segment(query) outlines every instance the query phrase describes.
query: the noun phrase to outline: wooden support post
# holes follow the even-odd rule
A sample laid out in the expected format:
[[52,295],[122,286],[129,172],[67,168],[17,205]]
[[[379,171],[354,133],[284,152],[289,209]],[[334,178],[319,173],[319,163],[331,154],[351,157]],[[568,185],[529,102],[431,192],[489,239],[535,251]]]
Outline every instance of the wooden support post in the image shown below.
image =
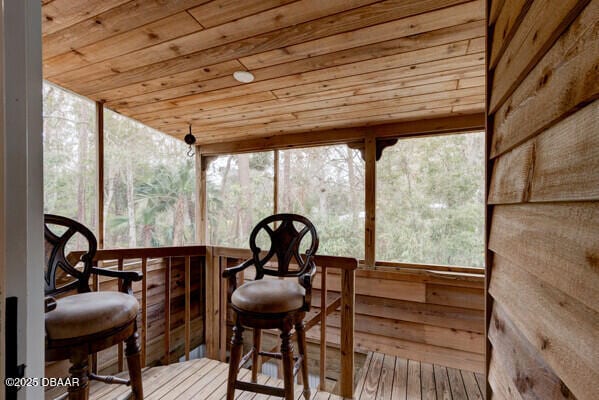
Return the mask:
[[171,293],[171,257],[166,258],[165,275],[165,303],[164,307],[165,315],[164,345],[164,364],[166,365],[170,364],[170,337],[171,315],[170,311]]
[[[123,371],[124,367],[123,347],[123,343],[121,341],[118,345],[118,371],[121,372]],[[117,266],[118,271],[123,271],[124,263],[124,259],[119,257],[118,261]],[[118,278],[118,286],[119,290],[121,290],[122,280]]]
[[273,213],[277,215],[279,209],[278,204],[279,179],[279,150],[277,149],[278,150],[274,150],[274,171],[273,194]]
[[191,281],[190,264],[190,256],[186,256],[184,259],[185,265],[185,271],[184,275],[185,283],[185,319],[184,323],[185,335],[185,342],[184,346],[185,350],[185,359],[188,360],[190,359],[191,327],[191,298],[190,294],[191,290],[191,286],[190,279]]
[[365,140],[365,262],[367,266],[375,267],[375,231],[376,197],[376,139],[374,135],[368,134]]
[[97,151],[96,155],[97,177],[97,225],[97,234],[98,248],[103,250],[104,246],[104,165],[104,103],[98,100],[96,103],[96,147]]
[[220,300],[219,305],[220,303],[218,318],[219,340],[219,360],[224,362],[226,359],[227,337],[227,322],[226,318],[227,314],[227,304],[228,300],[227,295],[228,292],[227,281],[221,278],[222,271],[227,267],[227,257],[221,256],[216,271],[216,276],[217,280],[216,282]]
[[320,369],[319,374],[320,380],[319,385],[319,389],[326,392],[326,352],[327,348],[326,335],[326,328],[327,314],[326,310],[327,304],[326,305],[327,297],[327,268],[321,265],[321,283],[320,320],[321,327],[320,336]]
[[206,254],[205,282],[206,288],[206,327],[205,331],[206,351],[207,357],[216,360],[220,358],[220,313],[220,257],[215,255],[212,247],[206,247]]
[[354,329],[355,307],[355,270],[343,269],[341,272],[341,335],[340,342],[341,364],[341,372],[339,389],[341,397],[348,398],[353,398],[354,368]]
[[[92,373],[97,374],[98,370],[98,360],[97,353],[93,353],[91,357],[91,365]],[[92,274],[92,290],[98,292],[100,289],[99,278],[97,274]]]
[[206,196],[207,192],[206,187],[206,179],[207,157],[201,155],[199,147],[196,147],[195,157],[196,179],[196,242],[200,244],[207,244],[207,219]]
[[143,257],[141,267],[143,276],[142,278],[141,311],[141,350],[142,366],[145,367],[146,365],[147,327],[148,329],[147,316],[147,258]]

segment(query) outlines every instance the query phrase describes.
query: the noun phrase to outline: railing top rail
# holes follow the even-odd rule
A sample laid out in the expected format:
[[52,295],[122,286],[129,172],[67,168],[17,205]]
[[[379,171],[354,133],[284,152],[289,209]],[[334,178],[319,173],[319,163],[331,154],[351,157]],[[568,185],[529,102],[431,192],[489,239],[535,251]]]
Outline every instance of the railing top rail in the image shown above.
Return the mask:
[[[315,255],[314,260],[316,265],[321,267],[351,270],[356,270],[358,267],[358,259],[349,257],[332,256],[324,255]],[[240,258],[249,258],[253,255],[249,249],[243,249],[226,247],[212,246],[212,254],[216,256],[222,256]]]
[[120,259],[149,258],[177,257],[194,256],[204,256],[206,253],[206,246],[200,245],[195,245],[193,246],[163,247],[149,248],[134,248],[112,249],[102,249],[98,250],[94,259],[96,261]]
[[370,269],[386,271],[399,270],[424,270],[438,272],[448,272],[484,275],[485,271],[484,267],[453,266],[447,265],[429,264],[409,263],[382,261],[376,261],[374,268],[370,266],[366,266],[364,260],[359,261],[361,267],[365,269]]

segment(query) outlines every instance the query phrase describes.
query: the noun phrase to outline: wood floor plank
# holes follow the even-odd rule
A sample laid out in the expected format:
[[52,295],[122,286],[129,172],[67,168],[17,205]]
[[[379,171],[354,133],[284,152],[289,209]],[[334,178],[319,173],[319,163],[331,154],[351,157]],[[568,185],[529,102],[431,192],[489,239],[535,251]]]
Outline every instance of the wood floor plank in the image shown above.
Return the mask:
[[462,376],[466,391],[468,400],[482,400],[483,398],[482,394],[479,387],[473,372],[465,371],[460,371]]
[[366,377],[363,390],[360,398],[363,400],[374,399],[376,398],[377,391],[382,369],[384,359],[384,355],[381,353],[374,353],[369,369],[368,373]]
[[393,383],[392,394],[392,400],[406,400],[407,392],[408,368],[408,364],[407,360],[396,356],[395,363],[395,367]]
[[433,367],[434,371],[437,399],[440,400],[453,400],[446,367],[440,366],[435,364]]
[[185,383],[177,387],[170,393],[168,398],[179,399],[203,398],[212,392],[215,388],[211,389],[211,385],[219,381],[219,378],[224,381],[227,377],[226,372],[228,368],[227,364],[217,362],[218,364],[204,375],[200,376],[196,376],[183,382]]
[[395,357],[390,355],[384,355],[384,358],[380,376],[379,381],[376,398],[378,400],[392,400],[392,394],[393,382],[395,366]]
[[319,392],[321,391],[317,392],[316,397],[315,395],[315,400],[328,400],[330,397],[330,393],[324,392]]
[[211,398],[218,389],[223,386],[226,386],[227,382],[227,374],[229,366],[226,363],[222,369],[220,364],[217,368],[220,368],[216,376],[214,377],[202,387],[201,385],[197,385],[196,388],[200,387],[202,388],[189,398],[196,399],[206,399]]
[[354,392],[357,399],[358,398],[359,399],[363,390],[370,366],[374,354],[373,352],[369,352],[365,361],[362,367],[361,374],[357,384]]
[[452,395],[454,400],[458,400],[467,399],[466,391],[463,380],[461,375],[460,370],[448,367],[447,369]]
[[[208,400],[218,400],[225,399],[227,394],[227,381],[225,380],[217,389],[206,398]],[[238,375],[238,379],[242,381],[246,381],[250,379],[251,375],[250,370],[242,368]]]
[[[483,400],[484,376],[470,372],[397,357],[371,351],[365,361],[364,374],[356,386],[355,399],[398,400],[428,399],[433,400]],[[209,400],[226,400],[227,374],[228,364],[219,361],[207,359],[198,359],[170,365],[148,368],[143,371],[144,389],[146,400],[202,399]],[[130,397],[130,388],[123,385],[100,385],[93,383],[90,391],[92,400],[110,399],[124,400]],[[237,390],[235,396],[236,400],[281,400],[278,397]],[[312,388],[310,400],[344,400],[341,396]],[[258,374],[258,383],[283,388],[283,380],[262,374]],[[294,390],[294,400],[303,400],[303,385],[296,384]],[[242,381],[250,381],[251,374],[249,369],[241,369],[238,378]]]
[[422,397],[421,387],[420,362],[411,360],[408,360],[408,368],[407,391],[407,400],[420,400]]
[[436,400],[436,395],[435,378],[434,372],[433,365],[428,363],[421,363],[421,391],[423,400]]
[[182,370],[177,371],[176,375],[171,376],[169,380],[161,379],[161,383],[166,383],[157,386],[156,390],[150,392],[145,390],[145,385],[144,388],[144,393],[146,400],[159,399],[166,395],[170,390],[171,387],[175,387],[181,385],[185,380],[194,378],[194,377],[204,373],[217,365],[213,360],[205,359],[201,359]]
[[480,390],[484,399],[486,396],[486,384],[485,375],[480,373],[475,373],[475,377]]

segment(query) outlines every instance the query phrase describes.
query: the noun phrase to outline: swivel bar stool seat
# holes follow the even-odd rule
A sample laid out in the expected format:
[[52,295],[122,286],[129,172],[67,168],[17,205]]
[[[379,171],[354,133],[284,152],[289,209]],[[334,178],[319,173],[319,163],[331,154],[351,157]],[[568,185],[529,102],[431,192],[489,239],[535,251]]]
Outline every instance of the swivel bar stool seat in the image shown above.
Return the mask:
[[[313,259],[318,247],[318,237],[314,226],[307,218],[294,214],[277,214],[262,220],[252,231],[249,242],[253,257],[237,266],[226,269],[223,273],[223,277],[228,279],[228,293],[230,302],[235,314],[235,323],[231,343],[230,360],[227,390],[227,400],[233,400],[236,389],[283,397],[287,400],[293,400],[295,371],[301,369],[304,388],[303,393],[306,400],[310,398],[307,362],[305,333],[303,320],[310,307],[312,282],[316,269]],[[258,384],[257,377],[260,356],[273,357],[282,360],[283,367],[284,387],[280,388]],[[281,353],[264,352],[260,348],[261,329],[278,329],[281,333]],[[237,377],[240,367],[252,357],[252,377],[251,382],[238,381]],[[256,271],[255,279],[238,286],[236,274],[253,265]],[[243,334],[244,327],[253,328],[253,349],[243,357]],[[270,250],[262,252],[255,241],[262,232],[266,233],[270,243]],[[298,355],[294,364],[293,347],[291,341],[293,328],[297,334],[298,348]],[[300,246],[309,233],[310,240],[305,255],[300,254]],[[298,280],[285,280],[286,277],[294,277]]]

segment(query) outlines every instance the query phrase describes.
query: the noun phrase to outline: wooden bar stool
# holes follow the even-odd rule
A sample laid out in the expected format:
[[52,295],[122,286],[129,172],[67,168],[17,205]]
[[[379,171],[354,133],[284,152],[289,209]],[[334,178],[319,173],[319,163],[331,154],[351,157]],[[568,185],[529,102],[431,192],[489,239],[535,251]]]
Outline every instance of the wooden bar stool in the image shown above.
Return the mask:
[[[226,269],[222,276],[229,279],[228,291],[230,303],[235,311],[236,319],[232,337],[227,392],[227,400],[233,400],[236,389],[283,397],[287,400],[293,400],[295,374],[301,368],[304,387],[303,394],[306,400],[310,398],[305,335],[303,320],[310,308],[312,280],[317,270],[313,260],[319,244],[317,233],[312,223],[305,217],[293,214],[277,214],[262,220],[253,230],[250,236],[250,248],[253,254],[252,258],[237,266]],[[256,383],[258,362],[261,355],[283,360],[284,389]],[[281,353],[264,352],[260,350],[261,329],[278,329],[281,333]],[[254,328],[254,344],[252,350],[242,357],[244,327]],[[238,287],[236,273],[254,265],[256,272],[255,280],[245,283]],[[252,357],[252,382],[245,382],[237,380],[239,368]],[[256,242],[262,232],[266,232],[270,243],[270,248],[267,253],[261,251]],[[294,327],[297,336],[299,353],[294,364],[293,348],[291,338]],[[304,256],[300,254],[299,248],[308,233],[310,233],[310,242]],[[279,278],[290,277],[297,277],[298,281],[279,279],[263,279],[266,275]],[[298,267],[291,268],[292,258]],[[276,263],[272,257],[276,255]]]
[[[133,294],[131,286],[133,281],[140,281],[143,275],[133,271],[116,271],[93,267],[93,260],[97,247],[96,238],[90,230],[76,221],[61,216],[46,214],[44,231],[46,255],[45,282],[45,328],[46,332],[45,345],[46,361],[56,361],[70,359],[72,365],[69,371],[76,384],[68,387],[68,400],[87,400],[89,395],[89,380],[96,380],[111,384],[115,383],[130,386],[132,399],[143,400],[143,390],[140,352],[136,321],[139,305]],[[97,375],[89,371],[88,359],[90,355],[122,342],[125,342],[125,351],[130,379]],[[121,279],[120,291],[91,292],[88,283],[91,274]],[[87,242],[87,249],[79,255],[68,251],[69,243],[77,233]],[[56,298],[52,296],[63,295],[74,291],[78,293]]]

